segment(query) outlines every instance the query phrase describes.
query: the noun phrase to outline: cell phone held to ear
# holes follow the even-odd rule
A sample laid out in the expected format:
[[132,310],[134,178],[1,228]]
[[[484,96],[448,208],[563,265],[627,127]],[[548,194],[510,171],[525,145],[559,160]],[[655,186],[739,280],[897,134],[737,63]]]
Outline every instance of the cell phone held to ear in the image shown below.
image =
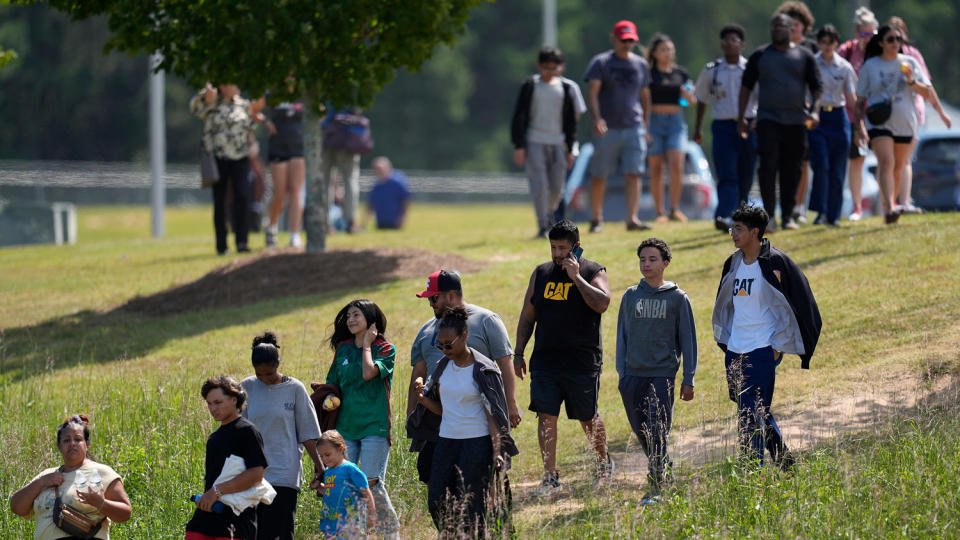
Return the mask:
[[583,251],[582,247],[579,245],[575,245],[571,250],[568,255],[579,262],[581,258]]

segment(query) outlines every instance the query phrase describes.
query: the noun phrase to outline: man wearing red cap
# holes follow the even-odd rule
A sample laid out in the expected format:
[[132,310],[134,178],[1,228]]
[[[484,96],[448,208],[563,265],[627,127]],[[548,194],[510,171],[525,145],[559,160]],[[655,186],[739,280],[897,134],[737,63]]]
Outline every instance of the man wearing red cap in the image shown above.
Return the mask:
[[[515,395],[515,380],[512,359],[513,351],[505,325],[497,314],[485,308],[467,303],[463,299],[461,276],[457,271],[439,270],[429,275],[426,289],[415,296],[422,298],[427,298],[436,317],[424,323],[414,340],[411,351],[410,360],[413,367],[410,380],[407,409],[408,416],[417,404],[416,378],[427,379],[433,372],[437,364],[444,355],[437,345],[437,326],[440,318],[447,308],[464,307],[468,314],[468,346],[495,360],[500,369],[506,395],[511,428],[520,424],[521,418]],[[428,482],[432,461],[433,443],[428,443],[419,453],[417,465],[420,481]]]
[[611,37],[613,49],[597,54],[591,61],[584,76],[588,83],[587,106],[593,118],[593,143],[595,151],[590,163],[591,186],[590,191],[593,214],[590,231],[599,233],[602,228],[605,183],[609,173],[618,172],[624,176],[627,217],[626,222],[627,230],[641,230],[650,228],[637,218],[641,186],[640,177],[645,168],[646,137],[651,99],[649,88],[650,74],[646,60],[631,51],[639,39],[633,22],[624,20],[615,23]]

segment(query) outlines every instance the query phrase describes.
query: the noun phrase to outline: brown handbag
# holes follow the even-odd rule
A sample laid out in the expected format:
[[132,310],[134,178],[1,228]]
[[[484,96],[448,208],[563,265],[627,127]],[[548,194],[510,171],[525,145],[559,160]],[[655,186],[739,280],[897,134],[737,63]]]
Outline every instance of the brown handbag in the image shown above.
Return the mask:
[[99,531],[106,518],[97,522],[89,518],[82,512],[63,502],[58,489],[53,510],[53,522],[59,529],[72,536],[85,539],[94,538]]

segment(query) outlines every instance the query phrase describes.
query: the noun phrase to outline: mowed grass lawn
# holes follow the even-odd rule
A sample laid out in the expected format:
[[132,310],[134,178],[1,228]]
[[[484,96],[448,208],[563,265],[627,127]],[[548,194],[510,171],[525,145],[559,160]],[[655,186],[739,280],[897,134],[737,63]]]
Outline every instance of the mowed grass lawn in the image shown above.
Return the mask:
[[[249,348],[252,336],[269,328],[280,335],[283,372],[306,382],[324,379],[332,355],[326,343],[335,313],[350,299],[367,296],[379,304],[388,316],[388,338],[399,348],[392,395],[395,444],[385,480],[403,523],[404,538],[431,538],[434,534],[426,509],[426,489],[415,478],[415,455],[408,452],[403,426],[412,338],[432,312],[414,293],[423,289],[426,276],[385,283],[372,288],[305,295],[296,291],[251,305],[154,317],[113,310],[127,300],[193,281],[239,256],[215,256],[209,208],[172,208],[167,211],[167,236],[159,241],[149,237],[149,208],[80,208],[78,246],[0,249],[0,444],[0,491],[6,498],[44,468],[60,464],[54,428],[67,415],[82,411],[92,416],[92,456],[120,472],[135,509],[132,520],[111,528],[112,538],[178,538],[193,509],[187,497],[202,490],[204,439],[215,429],[198,391],[205,377],[224,372],[240,378],[250,375]],[[575,422],[560,422],[559,467],[566,487],[561,498],[541,502],[528,494],[541,475],[534,416],[528,412],[515,434],[522,453],[514,462],[516,534],[520,538],[723,537],[954,537],[960,525],[957,498],[960,487],[960,409],[941,400],[879,416],[880,420],[847,419],[855,430],[806,449],[793,475],[745,470],[723,450],[707,447],[680,466],[678,487],[657,508],[640,508],[644,470],[630,457],[637,449],[624,414],[614,369],[616,314],[623,291],[640,279],[635,251],[644,234],[628,233],[612,222],[601,235],[583,234],[584,256],[606,265],[614,298],[603,320],[604,365],[600,406],[613,452],[626,458],[611,487],[598,492],[590,488],[591,452]],[[892,391],[903,376],[922,394],[958,369],[960,290],[958,284],[960,217],[956,214],[909,215],[890,228],[873,219],[835,229],[809,226],[771,238],[805,270],[820,306],[825,328],[810,371],[800,370],[798,357],[787,357],[779,369],[774,410],[810,409],[808,404]],[[456,254],[488,263],[484,269],[464,276],[465,299],[499,312],[513,338],[526,284],[534,266],[550,258],[547,240],[533,238],[532,212],[527,206],[416,206],[406,231],[332,236],[329,247],[409,247]],[[687,291],[695,308],[700,357],[694,402],[676,402],[675,434],[729,428],[734,410],[727,398],[721,353],[712,340],[710,317],[722,263],[732,250],[731,240],[708,223],[664,224],[651,233],[670,242],[675,257],[665,275]],[[298,538],[315,537],[319,500],[307,491],[300,498]],[[0,511],[0,538],[29,538],[33,522]],[[529,402],[528,380],[518,385],[518,399],[523,410]],[[263,248],[262,235],[252,236],[252,248]]]

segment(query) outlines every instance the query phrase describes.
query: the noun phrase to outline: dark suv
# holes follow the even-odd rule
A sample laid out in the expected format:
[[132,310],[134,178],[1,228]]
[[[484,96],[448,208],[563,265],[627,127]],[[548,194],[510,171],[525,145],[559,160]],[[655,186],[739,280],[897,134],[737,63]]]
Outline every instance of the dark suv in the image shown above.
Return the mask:
[[950,131],[930,131],[918,133],[918,145],[913,158],[913,182],[911,195],[914,205],[929,210],[960,210],[960,179],[955,171],[960,155],[960,132]]

